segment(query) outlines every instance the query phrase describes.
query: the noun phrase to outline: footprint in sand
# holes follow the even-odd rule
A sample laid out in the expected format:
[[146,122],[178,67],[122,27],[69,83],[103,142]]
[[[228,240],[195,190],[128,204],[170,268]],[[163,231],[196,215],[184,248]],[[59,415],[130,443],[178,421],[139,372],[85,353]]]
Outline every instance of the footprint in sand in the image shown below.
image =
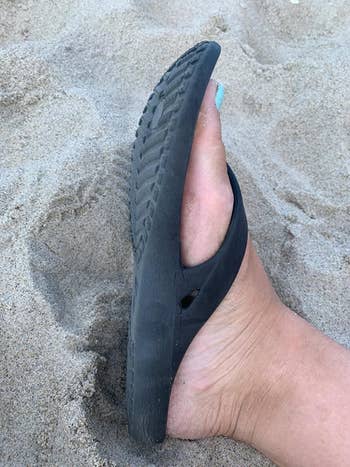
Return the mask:
[[40,221],[32,230],[28,243],[28,250],[33,283],[45,299],[60,326],[64,328],[67,338],[67,344],[73,352],[94,352],[100,361],[97,371],[95,394],[98,399],[104,398],[103,411],[108,407],[118,415],[116,407],[122,401],[123,396],[126,350],[127,320],[130,306],[131,270],[131,248],[129,238],[128,182],[129,176],[129,162],[123,157],[117,157],[112,163],[104,165],[104,169],[91,178],[77,181],[74,185],[67,186],[54,196]]

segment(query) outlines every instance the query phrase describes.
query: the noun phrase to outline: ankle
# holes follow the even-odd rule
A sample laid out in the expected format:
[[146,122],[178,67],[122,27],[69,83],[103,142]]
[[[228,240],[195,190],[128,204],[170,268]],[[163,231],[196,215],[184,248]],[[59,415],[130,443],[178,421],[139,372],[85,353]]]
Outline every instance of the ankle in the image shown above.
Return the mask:
[[231,437],[254,446],[261,450],[267,432],[271,432],[272,426],[278,429],[274,424],[274,420],[278,418],[281,408],[287,403],[293,390],[293,375],[296,370],[297,362],[303,360],[304,344],[304,331],[303,320],[277,300],[266,313],[270,316],[265,323],[265,333],[257,347],[258,351],[252,357],[253,363],[249,370],[252,376],[250,386],[245,386],[241,395],[238,416],[235,422],[234,430],[226,433]]

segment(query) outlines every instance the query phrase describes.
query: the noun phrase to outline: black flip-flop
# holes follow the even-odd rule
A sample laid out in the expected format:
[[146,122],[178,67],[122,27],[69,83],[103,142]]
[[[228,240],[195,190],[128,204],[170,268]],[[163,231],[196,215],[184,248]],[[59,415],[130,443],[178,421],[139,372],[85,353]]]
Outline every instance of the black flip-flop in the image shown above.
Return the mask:
[[229,166],[227,168],[234,195],[234,206],[232,218],[224,241],[217,253],[209,260],[195,267],[185,268],[181,262],[180,225],[181,208],[185,177],[196,123],[202,100],[212,72],[220,53],[220,46],[214,42],[202,42],[193,47],[178,59],[163,76],[151,95],[140,119],[132,156],[131,209],[131,219],[135,264],[135,276],[129,332],[127,374],[127,396],[129,433],[136,440],[142,442],[161,442],[165,438],[168,407],[171,388],[177,369],[191,341],[223,299],[236,277],[245,252],[247,240],[247,223],[238,182]]

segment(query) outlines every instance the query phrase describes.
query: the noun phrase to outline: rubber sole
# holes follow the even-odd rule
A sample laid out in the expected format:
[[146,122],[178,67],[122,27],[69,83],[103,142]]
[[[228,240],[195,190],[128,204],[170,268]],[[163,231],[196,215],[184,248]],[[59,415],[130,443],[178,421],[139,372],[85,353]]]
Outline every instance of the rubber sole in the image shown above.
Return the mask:
[[244,254],[247,237],[247,226],[239,186],[231,170],[228,171],[235,199],[234,214],[223,245],[215,256],[201,265],[191,268],[184,268],[181,263],[180,226],[181,206],[186,173],[196,123],[201,103],[213,69],[220,53],[220,46],[214,42],[203,42],[195,46],[179,58],[163,76],[151,95],[140,119],[132,156],[131,205],[131,222],[135,264],[135,278],[129,327],[127,376],[127,396],[129,433],[135,440],[145,443],[162,442],[165,436],[167,416],[171,385],[181,360],[192,339],[226,294],[238,271]]

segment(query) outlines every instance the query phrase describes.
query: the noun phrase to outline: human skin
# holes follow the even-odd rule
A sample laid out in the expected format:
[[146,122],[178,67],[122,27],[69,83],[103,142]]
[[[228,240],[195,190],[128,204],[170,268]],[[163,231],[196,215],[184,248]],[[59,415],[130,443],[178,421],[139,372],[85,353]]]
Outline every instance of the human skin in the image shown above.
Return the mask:
[[[350,352],[323,335],[295,313],[282,304],[272,287],[252,243],[249,239],[246,252],[238,275],[225,298],[193,340],[180,365],[173,386],[169,406],[167,430],[170,436],[191,439],[223,435],[251,444],[278,464],[288,466],[350,466]],[[221,245],[230,221],[234,201],[226,169],[225,151],[221,138],[220,116],[215,106],[216,83],[211,80],[206,91],[197,124],[185,185],[182,210],[181,229],[182,261],[187,267],[199,264],[213,255]]]

